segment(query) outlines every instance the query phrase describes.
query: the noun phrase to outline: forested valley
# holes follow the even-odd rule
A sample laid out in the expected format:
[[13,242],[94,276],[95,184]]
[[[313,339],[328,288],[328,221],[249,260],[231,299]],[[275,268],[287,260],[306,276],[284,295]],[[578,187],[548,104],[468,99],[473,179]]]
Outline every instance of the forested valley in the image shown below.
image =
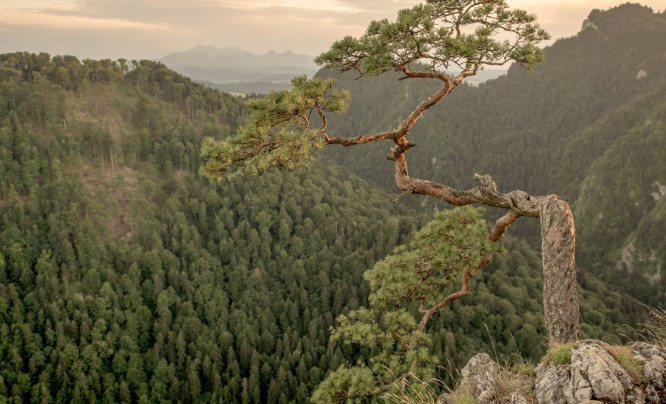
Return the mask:
[[[225,138],[248,116],[243,101],[197,84],[157,63],[148,61],[79,60],[73,56],[17,53],[0,55],[0,398],[9,402],[202,402],[275,403],[306,402],[328,371],[368,353],[328,339],[337,316],[366,304],[369,287],[361,275],[427,223],[439,206],[413,196],[395,204],[386,190],[392,169],[380,165],[388,150],[368,148],[360,151],[380,158],[361,159],[330,150],[306,172],[274,171],[259,177],[212,183],[199,175],[201,145],[205,137]],[[464,86],[417,128],[430,143],[413,167],[422,176],[464,186],[475,171],[492,174],[502,188],[520,188],[532,193],[556,192],[574,204],[579,234],[581,335],[614,342],[633,337],[631,326],[645,317],[645,310],[631,296],[651,305],[663,302],[662,257],[666,166],[663,162],[666,79],[663,69],[666,53],[655,50],[666,33],[665,17],[638,6],[625,6],[606,12],[592,12],[588,29],[545,50],[548,61],[531,74],[513,66],[507,76],[475,88]],[[475,278],[471,295],[443,310],[431,325],[433,351],[443,368],[432,370],[447,381],[475,353],[482,351],[505,357],[515,354],[537,361],[546,350],[542,303],[541,258],[528,225],[503,241],[504,251]],[[352,105],[346,116],[329,123],[344,136],[367,132],[366,122],[390,126],[428,90],[383,78],[355,81],[353,76],[336,76],[342,87],[352,90]],[[625,291],[618,281],[612,287],[600,279],[620,276],[635,280]],[[633,53],[612,54],[621,39]]]

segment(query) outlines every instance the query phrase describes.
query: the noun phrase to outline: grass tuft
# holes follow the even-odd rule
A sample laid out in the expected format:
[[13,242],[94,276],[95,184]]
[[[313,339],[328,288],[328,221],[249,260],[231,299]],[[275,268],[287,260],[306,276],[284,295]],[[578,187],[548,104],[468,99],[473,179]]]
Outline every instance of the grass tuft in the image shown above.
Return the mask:
[[547,352],[541,360],[544,366],[548,366],[550,364],[556,365],[571,364],[571,352],[577,345],[574,341],[569,343],[562,344],[548,350]]
[[[385,394],[382,398],[387,402],[395,404],[435,404],[439,402],[439,396],[432,384],[420,379],[416,376],[412,376],[401,386],[399,394],[390,392]],[[440,380],[433,380],[434,383],[439,384]]]
[[631,375],[633,379],[641,383],[647,383],[648,381],[643,372],[643,362],[634,357],[632,348],[626,346],[608,345],[603,345],[604,349],[609,352],[626,371]]
[[654,309],[649,313],[650,318],[647,322],[642,324],[642,329],[638,333],[642,339],[648,342],[662,347],[666,347],[666,310],[662,309]]
[[476,387],[473,383],[467,382],[468,383],[463,383],[457,386],[455,390],[451,392],[451,398],[455,404],[476,404],[476,400],[474,396],[475,387]]

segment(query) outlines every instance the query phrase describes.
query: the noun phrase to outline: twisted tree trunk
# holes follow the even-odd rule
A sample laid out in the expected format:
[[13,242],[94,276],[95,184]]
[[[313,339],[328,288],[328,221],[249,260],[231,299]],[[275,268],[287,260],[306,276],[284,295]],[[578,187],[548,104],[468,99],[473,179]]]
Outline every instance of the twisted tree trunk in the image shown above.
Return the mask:
[[543,296],[545,324],[550,345],[578,340],[579,331],[579,310],[576,291],[577,283],[575,265],[575,227],[570,207],[556,195],[540,196],[532,196],[523,191],[517,190],[506,193],[499,192],[495,183],[489,175],[475,175],[473,179],[480,183],[478,187],[467,190],[459,190],[437,182],[409,177],[405,153],[415,145],[407,141],[407,136],[415,123],[427,110],[445,97],[468,76],[476,73],[475,69],[465,70],[452,80],[444,74],[431,73],[425,74],[410,71],[406,66],[401,66],[406,78],[429,78],[442,80],[443,85],[436,93],[421,102],[405,120],[395,130],[347,138],[329,137],[326,133],[327,122],[323,109],[317,104],[315,105],[322,121],[320,132],[323,136],[326,144],[337,144],[345,146],[351,146],[392,139],[395,145],[389,158],[394,161],[395,178],[397,186],[407,195],[412,193],[432,196],[456,206],[479,204],[501,208],[507,210],[506,223],[499,223],[493,231],[498,234],[491,239],[497,242],[507,227],[523,216],[541,218],[542,251],[544,282]]

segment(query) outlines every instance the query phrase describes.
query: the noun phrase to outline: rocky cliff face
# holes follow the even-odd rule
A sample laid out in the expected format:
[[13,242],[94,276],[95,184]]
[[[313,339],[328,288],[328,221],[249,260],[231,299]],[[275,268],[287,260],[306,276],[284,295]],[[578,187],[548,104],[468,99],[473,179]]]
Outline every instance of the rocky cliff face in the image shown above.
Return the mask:
[[[632,403],[641,404],[666,402],[666,349],[655,345],[639,342],[623,347],[609,345],[597,340],[584,340],[576,343],[570,352],[571,358],[570,363],[560,364],[538,364],[534,377],[528,377],[522,374],[512,374],[498,365],[485,354],[478,354],[471,359],[461,373],[463,377],[461,385],[471,387],[472,395],[478,404],[495,403],[544,403]],[[454,395],[446,394],[439,398],[441,403],[455,403]],[[517,388],[511,386],[522,386]]]

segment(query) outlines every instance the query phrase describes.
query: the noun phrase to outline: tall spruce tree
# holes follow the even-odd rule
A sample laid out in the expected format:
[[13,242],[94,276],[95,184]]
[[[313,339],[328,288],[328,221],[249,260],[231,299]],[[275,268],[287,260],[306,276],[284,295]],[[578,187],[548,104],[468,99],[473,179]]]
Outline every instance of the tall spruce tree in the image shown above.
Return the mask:
[[[489,175],[473,175],[481,186],[468,190],[460,190],[432,181],[410,177],[405,154],[416,145],[408,139],[411,129],[423,114],[450,94],[454,88],[486,66],[501,65],[513,61],[529,69],[543,60],[543,52],[536,46],[549,35],[534,22],[536,17],[521,10],[510,9],[504,0],[428,0],[426,4],[399,11],[396,21],[372,21],[365,34],[359,38],[347,37],[334,43],[329,51],[315,58],[317,63],[340,72],[357,71],[361,77],[375,76],[392,71],[402,73],[402,79],[434,80],[442,84],[437,91],[416,105],[411,113],[394,129],[347,138],[328,136],[326,114],[344,112],[349,93],[334,88],[334,80],[294,78],[292,91],[274,92],[249,104],[253,111],[248,121],[235,135],[220,141],[206,139],[201,153],[206,161],[202,174],[217,180],[244,174],[259,174],[276,167],[295,169],[309,165],[315,151],[327,145],[353,146],[382,141],[394,142],[388,158],[394,162],[396,184],[403,192],[397,199],[413,193],[432,196],[456,206],[479,204],[507,210],[488,234],[463,231],[468,227],[482,222],[467,210],[458,210],[450,217],[437,219],[432,223],[446,222],[445,227],[457,225],[461,233],[436,232],[434,223],[427,227],[421,237],[430,242],[401,249],[366,274],[373,288],[370,310],[360,310],[339,319],[340,326],[334,335],[380,348],[370,361],[375,367],[359,367],[350,373],[344,369],[333,373],[318,391],[317,401],[377,393],[390,387],[387,376],[380,375],[382,369],[388,369],[396,382],[414,373],[415,367],[428,363],[428,355],[423,352],[425,323],[445,305],[468,294],[470,278],[490,261],[494,243],[499,240],[507,228],[521,217],[539,217],[541,222],[544,286],[544,310],[549,342],[557,343],[577,340],[579,327],[574,255],[575,233],[572,214],[568,204],[555,195],[535,196],[519,190],[503,194]],[[422,318],[418,324],[402,306],[411,300],[417,301]],[[454,277],[458,277],[459,290],[444,294]],[[466,234],[467,242],[458,239],[459,234]]]

